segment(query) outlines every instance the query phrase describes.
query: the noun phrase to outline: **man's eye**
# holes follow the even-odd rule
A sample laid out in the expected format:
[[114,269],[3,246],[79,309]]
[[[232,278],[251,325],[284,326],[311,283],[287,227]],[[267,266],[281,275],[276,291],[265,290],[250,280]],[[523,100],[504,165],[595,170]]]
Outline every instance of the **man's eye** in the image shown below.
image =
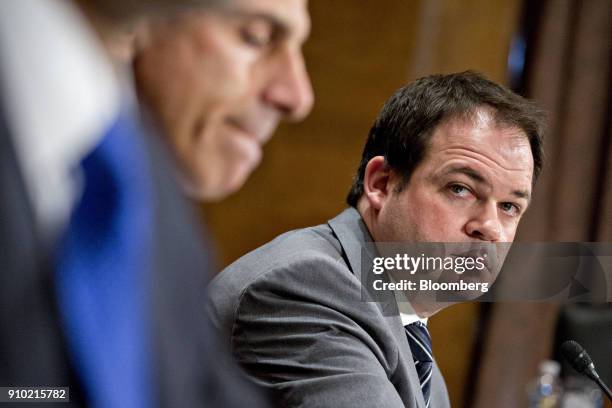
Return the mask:
[[465,186],[457,184],[453,184],[449,186],[449,190],[454,194],[460,196],[464,196],[469,193],[469,191]]
[[249,45],[255,47],[264,47],[268,45],[272,40],[273,34],[273,30],[271,26],[267,22],[261,21],[252,21],[245,26],[241,31],[241,35],[243,40]]
[[501,209],[505,212],[511,215],[516,215],[520,214],[520,208],[516,205],[512,203],[506,202],[500,204]]

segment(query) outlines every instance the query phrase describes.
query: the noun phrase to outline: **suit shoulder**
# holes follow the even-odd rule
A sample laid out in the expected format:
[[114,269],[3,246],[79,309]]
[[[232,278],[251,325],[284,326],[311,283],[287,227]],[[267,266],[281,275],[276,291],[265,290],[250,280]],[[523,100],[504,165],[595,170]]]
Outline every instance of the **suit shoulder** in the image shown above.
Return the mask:
[[285,282],[288,286],[293,281],[305,279],[309,276],[317,275],[323,272],[332,270],[341,271],[341,275],[352,275],[344,259],[341,245],[327,224],[291,231],[283,234],[266,244],[245,255],[224,269],[210,284],[208,288],[209,300],[208,310],[217,326],[223,330],[230,322],[234,313],[238,307],[242,294],[256,282],[261,282],[267,280],[274,281],[281,285]]
[[291,231],[283,234],[266,244],[241,257],[223,270],[210,284],[211,289],[227,286],[231,286],[234,291],[249,285],[249,283],[272,271],[280,268],[285,269],[290,265],[295,265],[304,262],[310,262],[314,259],[325,260],[332,262],[342,261],[343,257],[341,246],[329,227],[324,224],[318,226]]

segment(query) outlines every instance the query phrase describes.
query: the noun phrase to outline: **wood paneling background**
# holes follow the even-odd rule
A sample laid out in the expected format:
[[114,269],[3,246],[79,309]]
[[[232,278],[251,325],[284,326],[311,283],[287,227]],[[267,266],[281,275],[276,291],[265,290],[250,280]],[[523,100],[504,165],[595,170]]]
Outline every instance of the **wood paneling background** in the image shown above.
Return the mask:
[[[263,163],[240,192],[221,203],[203,206],[204,217],[217,243],[221,264],[225,265],[283,232],[296,228],[323,223],[345,207],[344,199],[360,157],[367,133],[381,105],[395,90],[412,79],[425,74],[475,69],[498,81],[505,82],[506,59],[511,36],[516,29],[520,0],[426,0],[422,1],[388,0],[312,0],[309,5],[313,26],[311,37],[305,48],[305,55],[315,92],[315,107],[310,116],[300,124],[283,125],[266,148]],[[436,356],[447,381],[453,407],[462,407],[478,315],[476,304],[464,304],[449,308],[431,319],[430,324]]]

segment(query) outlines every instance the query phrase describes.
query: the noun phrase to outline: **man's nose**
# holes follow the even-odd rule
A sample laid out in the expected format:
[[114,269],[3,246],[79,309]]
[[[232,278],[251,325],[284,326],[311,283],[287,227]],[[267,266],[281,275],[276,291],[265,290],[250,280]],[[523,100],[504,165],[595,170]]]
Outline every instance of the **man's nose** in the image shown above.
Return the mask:
[[502,233],[502,228],[496,203],[487,203],[482,205],[465,225],[465,231],[468,236],[484,241],[495,242],[501,241]]
[[285,118],[294,121],[299,121],[303,119],[308,115],[312,108],[314,101],[312,86],[305,65],[303,55],[301,50],[288,50],[280,55],[276,69],[272,72],[269,85],[265,91],[264,97],[267,103],[271,104],[282,113]]

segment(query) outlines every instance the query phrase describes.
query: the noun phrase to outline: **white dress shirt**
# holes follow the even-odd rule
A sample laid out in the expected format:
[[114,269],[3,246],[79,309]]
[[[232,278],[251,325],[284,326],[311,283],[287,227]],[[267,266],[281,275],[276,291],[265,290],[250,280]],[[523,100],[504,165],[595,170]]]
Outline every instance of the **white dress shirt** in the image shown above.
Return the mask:
[[428,318],[423,318],[418,315],[402,291],[396,290],[394,294],[398,307],[403,327],[404,326],[414,323],[419,321],[427,326]]
[[398,302],[400,312],[400,316],[403,326],[405,326],[419,321],[427,326],[428,318],[422,318],[416,314],[416,313],[409,302]]

